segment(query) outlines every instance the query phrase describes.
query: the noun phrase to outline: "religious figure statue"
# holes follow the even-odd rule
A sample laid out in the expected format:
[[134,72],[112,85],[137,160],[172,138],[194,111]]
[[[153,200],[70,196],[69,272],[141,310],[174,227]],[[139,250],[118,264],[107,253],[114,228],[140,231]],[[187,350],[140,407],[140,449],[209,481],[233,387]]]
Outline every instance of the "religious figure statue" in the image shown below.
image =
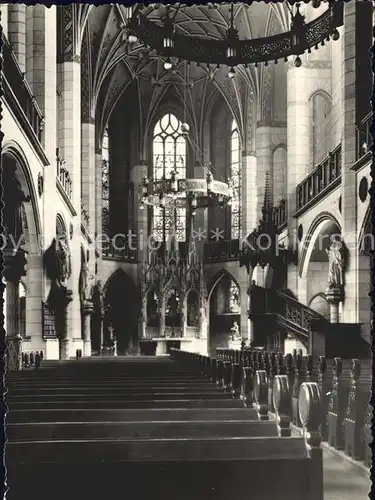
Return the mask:
[[197,305],[194,301],[192,304],[190,304],[188,316],[188,325],[191,326],[197,326]]
[[234,320],[233,325],[230,330],[231,332],[231,333],[230,337],[232,341],[235,340],[237,340],[240,336],[239,327],[237,322],[235,321]]
[[56,241],[56,276],[57,284],[66,289],[67,281],[71,274],[71,256],[66,233],[61,233],[63,234],[57,236]]
[[337,239],[334,239],[331,244],[329,249],[325,251],[327,252],[329,262],[328,281],[328,288],[340,287],[344,285],[343,278],[344,257],[343,250],[343,245],[341,241]]
[[82,300],[90,300],[92,296],[92,284],[94,276],[90,273],[90,269],[85,259],[82,263],[81,272],[79,278],[79,295]]

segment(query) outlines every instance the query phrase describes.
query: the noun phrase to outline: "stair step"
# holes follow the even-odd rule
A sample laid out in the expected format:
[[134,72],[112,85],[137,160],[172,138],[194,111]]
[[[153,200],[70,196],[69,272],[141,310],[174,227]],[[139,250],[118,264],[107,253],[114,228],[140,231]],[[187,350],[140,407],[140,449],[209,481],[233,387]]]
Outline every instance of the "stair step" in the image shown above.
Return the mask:
[[242,401],[227,399],[210,399],[212,400],[200,399],[195,400],[187,399],[144,400],[140,401],[128,400],[129,401],[120,400],[89,400],[71,401],[62,399],[59,401],[29,401],[31,402],[23,401],[8,401],[7,403],[11,406],[11,410],[18,409],[42,409],[46,408],[57,409],[65,409],[69,408],[77,410],[80,409],[113,409],[117,408],[121,409],[142,408],[220,408],[239,408],[243,406]]
[[134,421],[122,422],[83,422],[61,423],[57,424],[44,422],[36,423],[7,424],[7,440],[12,441],[53,440],[95,439],[149,439],[160,438],[175,439],[179,438],[236,437],[278,436],[276,421],[235,421],[229,420],[225,422],[215,420],[213,421],[201,421],[191,422],[187,421],[143,422]]
[[174,499],[179,500],[267,500],[275,498],[279,500],[299,500],[306,498],[311,488],[311,471],[306,466],[306,460],[297,457],[286,460],[253,460],[207,461],[139,462],[90,464],[87,468],[82,464],[60,464],[46,463],[41,467],[34,463],[7,465],[7,480],[10,490],[7,494],[7,500],[21,500],[30,497],[30,491],[37,487],[37,500],[80,500],[84,499],[97,500],[109,499],[118,500],[131,496],[128,491],[136,493],[136,498],[143,500],[149,499],[156,500]]
[[44,393],[31,393],[20,394],[8,393],[6,398],[8,403],[12,405],[16,402],[23,402],[27,403],[36,402],[45,402],[50,403],[64,401],[64,402],[91,401],[132,401],[137,402],[141,401],[186,400],[184,399],[193,400],[231,400],[232,396],[228,393],[223,392],[218,390],[209,392],[185,392],[181,391],[177,392],[151,392],[137,393],[136,391],[127,393],[120,391],[115,392],[110,390],[90,393],[83,392],[79,393],[64,392],[56,394]]
[[98,462],[110,462],[153,461],[151,462],[202,460],[218,461],[235,460],[264,460],[296,458],[303,458],[307,455],[303,437],[292,437],[284,438],[272,437],[240,437],[201,439],[197,438],[175,439],[145,439],[131,440],[127,439],[105,440],[62,440],[18,442],[8,442],[7,447],[7,463],[11,464],[26,463],[66,463],[87,464]]
[[235,408],[187,408],[182,405],[178,408],[172,409],[110,409],[106,408],[100,409],[96,408],[90,409],[45,409],[47,408],[23,410],[17,409],[12,406],[6,418],[7,424],[12,423],[21,423],[25,422],[29,423],[46,422],[54,423],[65,422],[99,422],[103,421],[114,422],[134,421],[143,422],[181,421],[181,420],[190,422],[216,420],[224,421],[233,420],[257,420],[257,413],[255,409],[241,407]]
[[104,381],[91,381],[75,380],[68,383],[64,382],[56,382],[54,379],[50,381],[42,381],[8,382],[6,384],[8,391],[15,390],[28,390],[31,388],[41,390],[46,390],[58,392],[67,389],[76,391],[83,389],[91,391],[96,390],[105,390],[109,387],[116,390],[133,390],[136,388],[140,390],[153,390],[157,388],[164,391],[170,390],[171,388],[191,390],[212,390],[216,388],[216,384],[203,380],[200,381],[186,382],[165,381],[157,383],[145,381],[138,382],[133,380],[128,382],[120,381],[102,382]]

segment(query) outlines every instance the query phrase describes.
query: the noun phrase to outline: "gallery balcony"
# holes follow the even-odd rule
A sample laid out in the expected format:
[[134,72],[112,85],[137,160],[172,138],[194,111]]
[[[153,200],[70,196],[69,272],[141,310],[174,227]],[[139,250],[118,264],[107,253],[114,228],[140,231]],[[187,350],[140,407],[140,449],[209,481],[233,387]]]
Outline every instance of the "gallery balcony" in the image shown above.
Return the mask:
[[273,222],[280,232],[281,231],[286,227],[287,223],[287,201],[283,198],[273,209]]
[[103,241],[102,248],[102,255],[103,259],[114,260],[125,262],[137,263],[137,251],[136,246],[134,242],[131,248],[127,245],[125,240],[120,242],[121,241],[116,241],[116,245],[111,238],[109,241]]
[[294,215],[299,215],[309,208],[340,184],[341,180],[341,165],[342,161],[341,150],[341,144],[340,144],[319,164],[314,169],[297,187],[297,213]]
[[3,63],[2,71],[4,99],[11,109],[14,115],[20,124],[24,132],[28,138],[45,165],[49,164],[42,146],[42,135],[44,124],[44,118],[25,76],[21,69],[11,46],[4,35],[2,37],[2,53]]
[[204,261],[206,264],[210,263],[235,261],[239,260],[239,252],[240,248],[238,239],[231,240],[211,241],[205,243],[204,248]]
[[371,132],[371,128],[373,119],[373,114],[371,111],[361,122],[356,128],[356,166],[355,170],[357,170],[368,161],[370,161],[372,155],[371,148],[373,141]]

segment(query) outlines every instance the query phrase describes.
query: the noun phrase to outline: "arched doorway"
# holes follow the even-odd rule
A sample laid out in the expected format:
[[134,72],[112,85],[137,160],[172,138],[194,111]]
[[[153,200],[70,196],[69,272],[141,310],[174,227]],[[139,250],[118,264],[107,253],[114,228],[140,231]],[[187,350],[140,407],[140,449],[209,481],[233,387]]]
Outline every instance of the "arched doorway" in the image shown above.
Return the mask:
[[[310,304],[310,307],[324,316],[327,315],[327,305],[321,299],[325,297],[329,281],[330,270],[328,254],[333,241],[341,238],[341,229],[338,223],[333,217],[328,214],[324,214],[314,222],[304,241],[304,247],[301,259],[300,276],[306,283],[305,289],[306,297],[300,296],[298,297],[301,302],[306,304]],[[339,306],[339,322],[341,322],[341,306]],[[343,246],[343,251],[345,250],[345,246]]]
[[233,336],[240,338],[240,320],[241,306],[240,287],[232,275],[225,271],[222,271],[213,282],[213,285],[209,294],[209,338],[208,349],[212,356],[215,354],[218,347],[228,347],[229,342]]
[[17,345],[21,346],[19,339],[26,335],[30,337],[32,349],[34,344],[39,346],[42,327],[40,313],[39,320],[33,314],[33,321],[28,321],[29,315],[33,313],[32,308],[28,303],[36,299],[41,300],[42,296],[41,278],[42,268],[41,261],[38,257],[40,253],[39,241],[40,233],[40,221],[35,190],[27,160],[21,149],[14,141],[4,144],[1,159],[2,170],[1,179],[3,186],[3,201],[4,205],[2,210],[4,231],[2,235],[4,267],[2,284],[5,288],[3,308],[8,345],[8,370],[20,369],[21,348],[13,349]]
[[119,355],[138,353],[138,324],[140,313],[140,295],[129,276],[121,270],[117,270],[109,279],[105,287],[104,302],[105,313],[103,326],[104,330],[104,344],[108,346],[115,339],[117,342],[117,351]]

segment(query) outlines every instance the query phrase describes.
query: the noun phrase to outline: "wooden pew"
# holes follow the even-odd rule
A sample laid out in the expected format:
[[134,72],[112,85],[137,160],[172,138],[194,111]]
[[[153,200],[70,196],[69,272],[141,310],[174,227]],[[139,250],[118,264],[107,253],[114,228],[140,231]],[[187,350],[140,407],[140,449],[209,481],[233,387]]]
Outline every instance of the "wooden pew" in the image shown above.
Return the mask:
[[305,380],[305,361],[303,357],[301,352],[297,352],[294,357],[294,364],[293,368],[294,374],[293,380],[292,401],[293,423],[297,426],[301,426],[301,422],[299,416],[298,402],[299,396],[299,390],[301,385]]
[[361,460],[366,458],[365,448],[364,443],[365,439],[364,430],[367,407],[371,395],[372,373],[371,361],[361,361],[353,358],[352,363],[350,377],[351,375],[348,400],[344,421],[344,433],[345,453],[355,459]]
[[331,393],[330,393],[328,405],[328,444],[339,450],[344,449],[345,447],[344,419],[348,401],[350,380],[350,365],[346,359],[344,363],[340,358],[334,358],[332,367],[333,371],[333,377]]
[[372,467],[372,447],[369,447],[373,440],[372,431],[373,408],[370,402],[368,402],[366,410],[364,426],[363,430],[364,462],[367,467],[370,468]]

